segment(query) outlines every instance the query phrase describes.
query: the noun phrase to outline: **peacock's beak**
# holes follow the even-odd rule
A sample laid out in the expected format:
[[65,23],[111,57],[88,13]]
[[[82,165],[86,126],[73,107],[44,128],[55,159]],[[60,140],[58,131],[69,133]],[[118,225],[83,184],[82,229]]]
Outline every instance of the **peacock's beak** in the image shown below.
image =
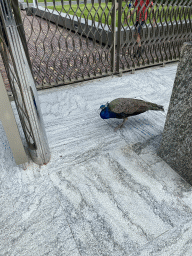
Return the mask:
[[105,107],[105,105],[101,105],[100,108],[100,110],[103,110]]

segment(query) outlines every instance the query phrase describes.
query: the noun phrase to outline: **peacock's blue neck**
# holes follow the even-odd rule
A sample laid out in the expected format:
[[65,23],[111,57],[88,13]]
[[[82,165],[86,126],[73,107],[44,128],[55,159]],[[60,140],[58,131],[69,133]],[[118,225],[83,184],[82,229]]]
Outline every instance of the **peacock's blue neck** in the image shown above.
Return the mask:
[[105,108],[100,112],[100,116],[102,119],[117,118],[117,114],[110,111],[109,110],[107,106],[106,108]]

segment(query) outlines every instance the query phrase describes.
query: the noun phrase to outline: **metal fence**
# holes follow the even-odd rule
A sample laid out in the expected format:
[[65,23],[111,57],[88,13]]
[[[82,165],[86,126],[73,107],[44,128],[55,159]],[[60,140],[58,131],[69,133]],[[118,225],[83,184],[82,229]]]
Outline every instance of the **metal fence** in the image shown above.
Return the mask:
[[38,89],[61,85],[83,80],[129,71],[145,67],[162,64],[179,60],[181,47],[184,42],[191,41],[192,27],[191,23],[192,15],[192,0],[156,0],[152,2],[147,0],[127,0],[123,1],[93,0],[60,1],[34,0],[32,1],[27,0],[20,4],[22,10],[20,12],[22,19],[30,59],[34,77]]

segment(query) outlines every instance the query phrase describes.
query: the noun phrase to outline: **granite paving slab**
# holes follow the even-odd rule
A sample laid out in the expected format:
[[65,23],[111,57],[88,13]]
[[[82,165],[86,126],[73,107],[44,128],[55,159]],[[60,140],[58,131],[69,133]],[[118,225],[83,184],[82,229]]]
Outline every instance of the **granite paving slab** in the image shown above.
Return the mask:
[[191,244],[192,244],[191,238],[192,234],[192,223],[190,220],[190,222],[185,224],[185,225],[175,228],[167,232],[166,232],[160,236],[151,243],[149,243],[144,246],[137,251],[129,255],[132,256],[146,256],[150,255],[159,256],[169,256],[167,255],[175,256],[179,256],[183,255],[188,256],[192,255],[192,248]]
[[31,255],[69,255],[78,256],[79,254],[64,212],[48,176],[42,174],[33,168],[29,168],[25,171],[20,167],[14,165],[8,158],[9,163],[5,162],[1,162],[0,173],[1,186],[0,187],[0,225],[1,229],[0,236],[0,255]]
[[[0,223],[1,227],[0,240],[0,255],[63,255],[68,256],[101,255],[110,256],[161,255],[166,256],[191,255],[192,187],[187,183],[156,154],[160,142],[176,71],[177,65],[170,65],[165,68],[149,69],[145,71],[138,71],[133,75],[125,74],[121,77],[111,77],[38,92],[44,121],[52,156],[50,161],[47,165],[39,166],[29,161],[24,169],[20,166],[16,166],[4,131],[0,121]],[[114,132],[114,128],[117,124],[116,120],[105,121],[100,118],[98,111],[99,106],[115,98],[124,96],[141,98],[164,105],[166,113],[148,111],[145,115],[130,118],[121,130]],[[12,106],[21,132],[19,121],[13,101]],[[25,144],[24,136],[21,131],[22,140]]]
[[128,146],[119,148],[106,152],[102,152],[91,159],[77,165],[64,168],[50,174],[50,177],[57,192],[60,201],[64,208],[75,240],[78,241],[77,245],[81,255],[128,255],[147,243],[154,240],[157,237],[180,224],[189,222],[192,218],[192,210],[187,206],[177,197],[167,192],[162,185],[154,177],[152,172],[145,166],[137,155]]

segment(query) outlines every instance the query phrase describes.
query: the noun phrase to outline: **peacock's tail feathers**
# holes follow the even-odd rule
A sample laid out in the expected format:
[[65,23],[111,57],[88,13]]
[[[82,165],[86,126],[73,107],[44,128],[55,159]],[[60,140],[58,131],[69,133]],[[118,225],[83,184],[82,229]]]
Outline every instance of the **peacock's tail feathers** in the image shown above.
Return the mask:
[[149,102],[149,110],[155,110],[160,111],[164,111],[164,107],[160,105],[158,105],[154,103]]

